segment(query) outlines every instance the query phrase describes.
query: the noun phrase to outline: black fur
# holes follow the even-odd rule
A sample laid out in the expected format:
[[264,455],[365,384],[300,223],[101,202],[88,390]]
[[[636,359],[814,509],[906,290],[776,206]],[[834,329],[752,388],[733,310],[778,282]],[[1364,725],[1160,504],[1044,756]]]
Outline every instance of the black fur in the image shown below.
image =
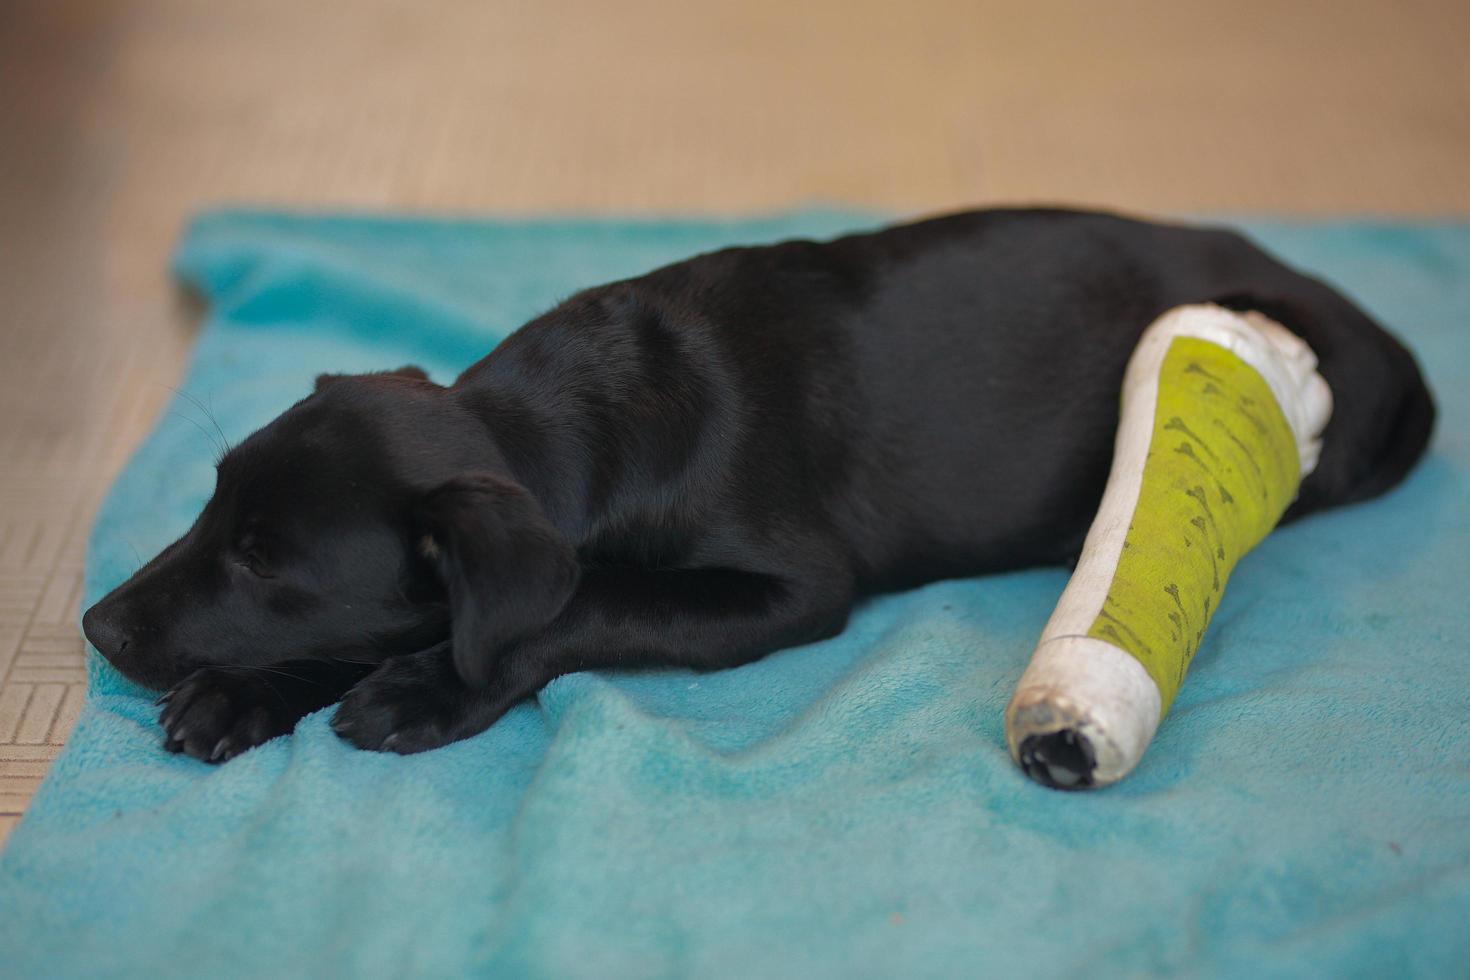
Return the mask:
[[943,578],[1066,561],[1078,553],[1108,474],[1123,369],[1143,328],[1171,306],[1208,301],[1267,312],[1312,344],[1336,399],[1323,454],[1288,517],[1378,494],[1400,480],[1425,449],[1435,410],[1410,353],[1336,291],[1279,263],[1236,234],[1065,211],[1003,210],[960,214],[837,240],[722,250],[581,293],[525,326],[445,389],[414,368],[360,377],[323,376],[316,391],[226,455],[214,495],[188,533],[85,614],[88,639],[129,678],[172,691],[162,719],[170,748],[215,761],[289,729],[301,715],[343,696],[333,727],[362,748],[419,751],[476,733],[558,673],[651,664],[720,669],[839,632],[859,597]]

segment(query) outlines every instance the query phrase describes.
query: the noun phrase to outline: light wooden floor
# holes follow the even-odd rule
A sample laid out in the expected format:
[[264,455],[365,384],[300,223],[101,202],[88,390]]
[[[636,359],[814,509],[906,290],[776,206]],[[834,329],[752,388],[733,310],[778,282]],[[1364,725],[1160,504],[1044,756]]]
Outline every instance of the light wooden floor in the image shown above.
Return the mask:
[[276,2],[8,0],[0,9],[0,721],[0,840],[14,824],[69,729],[83,696],[82,644],[76,629],[85,529],[107,483],[168,397],[194,327],[163,272],[179,224],[193,209],[228,201],[468,212],[768,210],[810,201],[863,203],[906,212],[1014,200],[1070,201],[1144,210],[1470,214],[1470,5],[1464,2],[1330,3],[1045,0],[1017,3],[870,0],[586,3],[344,0]]

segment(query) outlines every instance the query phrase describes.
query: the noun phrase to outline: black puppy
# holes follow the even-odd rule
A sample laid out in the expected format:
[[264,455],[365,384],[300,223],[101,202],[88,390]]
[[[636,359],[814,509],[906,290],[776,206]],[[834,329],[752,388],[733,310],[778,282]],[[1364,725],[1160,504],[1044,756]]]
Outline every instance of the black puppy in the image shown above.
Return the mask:
[[715,670],[839,632],[858,597],[939,579],[1066,561],[1078,553],[1108,475],[1123,369],[1143,329],[1169,307],[1203,301],[1267,313],[1310,343],[1336,400],[1321,459],[1287,517],[1374,496],[1400,480],[1424,451],[1434,406],[1410,353],[1336,291],[1277,262],[1234,233],[1143,223],[1102,215],[1038,209],[970,212],[835,240],[722,250],[581,293],[520,329],[446,389],[416,370],[319,379],[315,392],[224,456],[214,495],[189,531],[84,615],[86,636],[125,675],[165,693],[166,747],[216,762],[291,729],[302,715],[341,699],[332,727],[359,747],[415,753],[476,734],[556,675],[584,669],[663,665]]

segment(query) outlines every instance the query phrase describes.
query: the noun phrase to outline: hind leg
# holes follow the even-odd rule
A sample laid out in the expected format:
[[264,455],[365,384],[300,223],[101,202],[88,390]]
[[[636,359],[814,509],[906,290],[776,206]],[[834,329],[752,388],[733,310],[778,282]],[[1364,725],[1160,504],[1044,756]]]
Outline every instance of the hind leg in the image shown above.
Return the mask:
[[1086,540],[1083,554],[1006,712],[1007,739],[1012,755],[1033,779],[1059,788],[1081,788],[1117,781],[1137,763],[1184,677],[1236,562],[1274,528],[1319,458],[1321,433],[1331,412],[1331,396],[1307,344],[1261,314],[1237,314],[1212,305],[1174,308],[1146,331],[1127,369],[1115,457],[1101,506]]

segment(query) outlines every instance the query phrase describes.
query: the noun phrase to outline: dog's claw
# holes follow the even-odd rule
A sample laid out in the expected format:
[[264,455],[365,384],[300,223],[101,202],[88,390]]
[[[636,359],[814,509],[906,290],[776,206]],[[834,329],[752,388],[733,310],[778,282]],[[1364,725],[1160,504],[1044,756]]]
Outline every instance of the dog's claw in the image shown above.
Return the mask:
[[494,709],[494,700],[466,688],[448,656],[413,655],[388,659],[344,696],[331,721],[331,728],[340,738],[363,750],[406,755],[428,751],[481,732],[504,711]]
[[167,690],[154,701],[154,706],[162,706],[168,703],[173,697],[175,693],[175,689]]
[[164,734],[164,748],[171,753],[183,753],[208,764],[225,762],[273,737],[290,731],[296,718],[277,708],[268,698],[272,689],[261,684],[257,679],[205,668],[195,672],[160,698],[159,722]]

